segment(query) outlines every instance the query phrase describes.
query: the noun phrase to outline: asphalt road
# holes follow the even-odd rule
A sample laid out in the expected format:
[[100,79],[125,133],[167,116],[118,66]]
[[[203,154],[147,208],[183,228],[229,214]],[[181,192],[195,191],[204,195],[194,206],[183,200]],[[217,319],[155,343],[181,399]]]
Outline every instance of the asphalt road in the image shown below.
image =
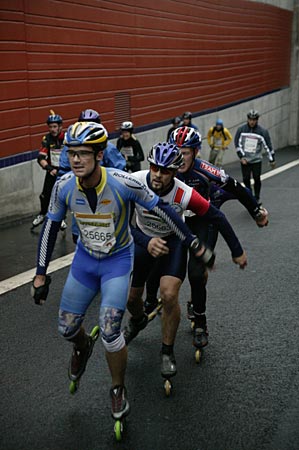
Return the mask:
[[[190,325],[186,318],[186,302],[189,296],[188,282],[184,282],[180,297],[182,317],[175,348],[178,370],[174,383],[173,396],[166,398],[159,369],[160,334],[160,317],[156,318],[137,339],[130,344],[127,377],[127,385],[131,408],[124,437],[121,443],[114,442],[109,396],[110,379],[101,342],[97,342],[79,391],[74,397],[68,393],[67,369],[71,348],[57,333],[57,314],[60,295],[69,268],[57,271],[52,276],[51,290],[46,304],[42,307],[33,305],[28,284],[2,295],[0,299],[1,328],[0,449],[7,450],[95,450],[102,449],[159,450],[299,450],[299,340],[298,271],[299,165],[264,181],[262,185],[262,199],[271,216],[268,228],[259,229],[241,205],[235,201],[228,202],[223,209],[236,231],[248,255],[248,266],[243,272],[232,263],[229,251],[221,237],[217,245],[216,270],[210,273],[208,285],[208,308],[207,312],[210,340],[201,363],[195,364]],[[86,318],[87,330],[97,323],[99,297],[91,307]],[[26,267],[26,253],[20,243],[11,258],[17,266],[20,256],[25,261],[24,271],[34,266]],[[280,156],[280,165],[298,158],[298,152],[289,151]],[[230,165],[229,170],[232,175],[239,174],[239,165]]]

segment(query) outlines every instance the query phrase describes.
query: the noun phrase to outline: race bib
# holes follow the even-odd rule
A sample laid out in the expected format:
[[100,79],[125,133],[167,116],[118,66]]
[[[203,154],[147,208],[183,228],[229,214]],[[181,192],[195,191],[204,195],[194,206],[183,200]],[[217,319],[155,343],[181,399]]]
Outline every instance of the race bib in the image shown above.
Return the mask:
[[115,229],[114,224],[113,217],[112,213],[102,214],[87,214],[75,213],[75,217],[80,230],[81,238],[82,243],[88,248],[92,250],[105,253],[109,253],[114,246],[116,241],[115,234]]
[[258,140],[254,138],[252,138],[246,137],[245,142],[245,151],[248,153],[255,153],[257,148]]
[[215,138],[215,145],[219,147],[222,147],[222,139],[221,138],[217,138],[216,140]]
[[50,149],[50,155],[51,165],[55,167],[59,167],[59,163],[61,151],[61,149]]
[[133,147],[122,147],[121,149],[121,153],[122,153],[124,157],[130,157],[134,156]]

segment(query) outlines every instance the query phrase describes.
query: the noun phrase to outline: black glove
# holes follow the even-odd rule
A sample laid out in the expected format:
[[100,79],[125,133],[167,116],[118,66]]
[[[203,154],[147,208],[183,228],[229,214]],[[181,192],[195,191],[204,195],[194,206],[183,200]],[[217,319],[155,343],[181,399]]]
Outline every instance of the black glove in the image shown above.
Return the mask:
[[46,168],[44,168],[47,172],[51,172],[53,170],[57,168],[55,167],[54,167],[48,164],[48,165],[44,167]]
[[51,277],[47,274],[46,277],[45,284],[41,286],[37,287],[34,286],[34,281],[36,277],[33,278],[33,281],[31,287],[31,294],[34,300],[36,305],[42,305],[41,300],[45,301],[48,295],[49,290],[49,286],[51,282]]
[[[199,256],[198,257],[204,264],[207,268],[212,268],[214,264],[216,256],[212,250],[208,248],[205,248],[204,252]],[[198,238],[197,238],[191,243],[190,247],[192,251],[195,255],[196,257],[196,253],[202,248],[202,244],[200,242]]]

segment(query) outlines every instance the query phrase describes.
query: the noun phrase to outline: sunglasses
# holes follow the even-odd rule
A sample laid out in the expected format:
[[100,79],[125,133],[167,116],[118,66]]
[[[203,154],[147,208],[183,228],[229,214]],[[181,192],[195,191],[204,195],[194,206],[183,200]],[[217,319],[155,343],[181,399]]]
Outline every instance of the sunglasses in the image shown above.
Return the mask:
[[69,157],[74,158],[76,156],[80,158],[81,159],[85,159],[89,157],[91,156],[89,155],[94,155],[94,153],[93,151],[83,150],[76,150],[78,151],[71,150],[67,150],[67,153]]
[[152,164],[150,164],[150,169],[154,172],[156,173],[160,171],[162,173],[160,174],[168,175],[173,173],[173,169],[170,169],[159,166]]

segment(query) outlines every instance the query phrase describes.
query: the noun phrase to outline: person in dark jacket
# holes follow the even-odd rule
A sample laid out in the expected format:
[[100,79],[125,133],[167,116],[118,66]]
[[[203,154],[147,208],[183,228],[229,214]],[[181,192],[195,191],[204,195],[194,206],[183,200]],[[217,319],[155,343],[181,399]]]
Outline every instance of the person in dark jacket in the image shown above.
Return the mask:
[[[52,189],[56,180],[59,167],[59,159],[61,151],[63,145],[64,133],[62,130],[62,125],[63,121],[61,116],[55,113],[51,110],[46,122],[48,126],[48,133],[43,136],[41,147],[38,154],[37,161],[39,165],[46,173],[42,192],[40,195],[40,204],[41,206],[39,214],[35,217],[32,223],[32,229],[43,223],[48,210]],[[60,228],[65,229],[66,225],[63,220]]]
[[265,150],[267,154],[271,168],[275,168],[275,153],[273,149],[269,132],[258,124],[259,114],[257,110],[250,110],[247,116],[247,123],[239,127],[235,136],[234,141],[238,157],[240,158],[243,181],[246,187],[251,191],[251,173],[254,180],[254,194],[257,202],[260,203],[261,179],[262,162],[263,156],[262,151]]
[[119,150],[126,160],[126,171],[132,173],[141,170],[141,162],[144,161],[144,155],[142,147],[140,143],[134,135],[133,132],[133,123],[130,121],[124,121],[121,126],[121,134],[117,141],[116,145]]
[[181,122],[181,118],[178,116],[176,117],[174,117],[171,122],[172,124],[172,126],[168,129],[167,133],[167,137],[166,141],[168,142],[171,134],[175,129],[179,127]]

